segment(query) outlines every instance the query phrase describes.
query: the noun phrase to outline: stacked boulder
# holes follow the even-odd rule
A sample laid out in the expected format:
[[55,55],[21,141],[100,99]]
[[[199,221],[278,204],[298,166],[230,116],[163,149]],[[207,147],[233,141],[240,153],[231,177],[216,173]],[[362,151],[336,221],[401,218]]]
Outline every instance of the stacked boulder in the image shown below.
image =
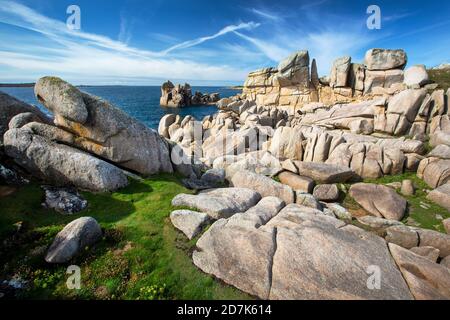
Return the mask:
[[172,172],[168,144],[155,132],[104,100],[80,91],[75,87],[56,77],[43,77],[36,83],[35,92],[38,99],[54,116],[54,125],[37,115],[19,114],[10,120],[9,129],[4,136],[4,146],[6,154],[27,171],[36,177],[52,185],[59,186],[72,186],[93,191],[106,191],[115,190],[128,184],[128,179],[122,168],[144,175],[150,175],[159,172]]

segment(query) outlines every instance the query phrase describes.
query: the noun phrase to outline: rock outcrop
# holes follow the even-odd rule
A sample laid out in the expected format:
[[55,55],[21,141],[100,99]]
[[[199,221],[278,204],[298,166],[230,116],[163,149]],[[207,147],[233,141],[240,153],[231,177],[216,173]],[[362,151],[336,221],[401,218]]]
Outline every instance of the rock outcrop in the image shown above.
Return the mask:
[[[291,204],[277,213],[278,208],[266,215],[263,210],[220,220],[213,224],[197,243],[197,249],[193,254],[193,263],[206,273],[214,275],[225,282],[262,299],[412,299],[411,293],[396,266],[383,239],[323,214],[318,210]],[[380,290],[369,290],[368,279],[367,273],[371,265],[377,265],[383,272]],[[258,225],[245,223],[249,216],[259,221]]]
[[349,191],[350,196],[359,204],[372,215],[390,220],[395,220],[400,221],[404,217],[407,206],[407,201],[400,196],[391,188],[381,185],[361,183],[352,185]]
[[49,123],[51,120],[36,107],[30,105],[23,102],[0,91],[0,144],[3,140],[3,135],[9,128],[10,121],[16,116],[20,114],[27,114],[28,119],[35,121],[37,121]]
[[74,186],[83,189],[94,191],[111,191],[126,186],[128,182],[126,175],[118,168],[106,162],[79,150],[50,140],[33,132],[32,128],[25,126],[18,129],[11,129],[6,132],[4,136],[5,151],[7,155],[14,159],[17,164],[25,169],[34,176],[54,186]]
[[[65,130],[66,140],[62,142],[96,155],[120,166],[144,175],[149,175],[161,172],[173,172],[167,143],[153,130],[140,123],[109,103],[99,98],[80,91],[61,79],[53,77],[45,77],[36,82],[35,93],[40,102],[55,114],[55,123],[60,129]],[[48,138],[59,141],[58,137],[53,136]]]
[[102,231],[100,226],[95,219],[88,217],[82,217],[66,225],[62,231],[58,233],[50,247],[44,259],[49,263],[53,263],[56,264],[69,262],[74,257],[87,247],[90,247],[100,240],[102,236]]
[[217,103],[220,99],[220,95],[217,93],[208,94],[204,94],[200,92],[195,92],[193,95],[191,86],[187,83],[183,85],[179,84],[175,85],[174,86],[172,82],[168,81],[161,86],[161,92],[160,105],[166,107],[171,107],[178,108],[186,106],[195,105],[202,105],[213,104]]

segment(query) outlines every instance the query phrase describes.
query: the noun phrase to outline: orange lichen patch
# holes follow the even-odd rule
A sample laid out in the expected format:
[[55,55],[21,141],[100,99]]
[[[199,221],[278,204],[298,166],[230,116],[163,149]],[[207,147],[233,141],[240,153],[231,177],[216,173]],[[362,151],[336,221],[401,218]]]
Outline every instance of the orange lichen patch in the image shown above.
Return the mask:
[[77,137],[75,140],[75,144],[83,149],[84,149],[90,152],[100,155],[104,154],[106,151],[106,149],[103,145],[93,142],[82,137]]
[[59,115],[56,115],[55,118],[57,124],[67,130],[74,134],[79,136],[88,138],[92,136],[91,130],[90,130],[83,125],[79,123],[73,122],[66,119]]

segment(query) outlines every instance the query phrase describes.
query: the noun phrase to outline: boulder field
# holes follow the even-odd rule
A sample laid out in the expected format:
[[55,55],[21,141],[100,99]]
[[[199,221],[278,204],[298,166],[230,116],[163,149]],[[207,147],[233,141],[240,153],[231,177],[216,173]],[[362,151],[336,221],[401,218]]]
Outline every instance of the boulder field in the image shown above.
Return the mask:
[[[224,171],[229,188],[201,192],[195,195],[179,195],[173,199],[173,206],[188,206],[192,211],[173,211],[173,225],[189,238],[197,237],[197,247],[192,256],[194,264],[204,272],[256,297],[263,299],[450,299],[448,284],[450,277],[449,261],[450,235],[409,224],[409,199],[415,195],[418,187],[409,179],[394,183],[379,184],[370,182],[386,176],[416,173],[432,190],[426,199],[448,209],[449,204],[450,160],[450,112],[448,104],[450,94],[431,83],[423,65],[406,68],[408,55],[402,50],[373,49],[368,51],[363,64],[352,63],[350,56],[336,59],[329,77],[319,78],[315,59],[310,66],[308,51],[300,51],[283,60],[277,68],[269,68],[250,73],[245,83],[242,94],[218,101],[219,112],[201,120],[169,114],[160,121],[159,133],[176,146],[181,154],[186,155],[193,172],[203,167]],[[358,211],[347,209],[344,198],[349,199],[358,207]],[[204,233],[206,215],[211,226]],[[441,222],[448,231],[448,219]],[[382,274],[378,280],[370,276]],[[252,195],[242,199],[245,192]]]
[[[130,177],[146,176],[161,172],[176,173],[185,178],[180,181],[194,192],[176,195],[172,200],[173,212],[168,212],[169,221],[189,239],[197,243],[191,259],[200,270],[260,299],[450,299],[450,235],[411,224],[408,215],[415,192],[428,192],[427,200],[449,210],[450,196],[450,112],[448,103],[450,94],[430,83],[423,65],[407,68],[407,54],[402,50],[371,49],[367,52],[364,63],[354,63],[349,56],[334,61],[329,77],[319,77],[315,59],[311,64],[308,51],[297,51],[274,67],[250,73],[241,94],[220,100],[217,113],[198,120],[191,116],[167,115],[162,118],[157,131],[148,128],[106,101],[83,92],[59,78],[43,77],[35,85],[36,98],[54,115],[51,120],[36,109],[6,95],[0,95],[0,108],[7,110],[0,119],[5,157],[27,176],[31,176],[46,185],[46,205],[65,214],[82,211],[87,205],[76,189],[98,192],[109,192],[126,186]],[[95,219],[84,217],[71,222],[57,235],[46,256],[47,263],[67,263],[86,246],[90,246],[102,238],[102,231]],[[163,84],[164,102],[178,106],[193,102],[189,86],[177,86]],[[417,175],[429,188],[420,191],[410,178],[394,183],[376,184],[379,178],[406,173]],[[0,172],[3,180],[26,181],[2,164]],[[443,229],[449,231],[448,219],[441,218]]]

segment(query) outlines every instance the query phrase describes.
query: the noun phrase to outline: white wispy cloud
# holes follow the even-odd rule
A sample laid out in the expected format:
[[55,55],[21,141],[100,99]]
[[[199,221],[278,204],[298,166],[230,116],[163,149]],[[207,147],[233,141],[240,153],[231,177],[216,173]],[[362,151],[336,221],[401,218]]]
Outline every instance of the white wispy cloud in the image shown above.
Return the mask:
[[251,12],[263,18],[265,18],[271,20],[278,21],[282,19],[281,16],[274,14],[265,10],[253,8],[249,9]]
[[212,35],[208,36],[200,37],[201,38],[186,41],[173,46],[167,49],[162,52],[163,54],[167,54],[173,51],[180,49],[184,49],[192,47],[203,43],[207,41],[212,40],[227,34],[231,32],[236,32],[234,31],[245,29],[250,30],[259,27],[259,23],[250,22],[248,23],[241,23],[237,25],[231,25],[227,26],[216,33]]
[[[102,79],[110,77],[125,79],[133,78],[190,79],[218,81],[240,81],[245,78],[246,72],[241,69],[235,69],[234,67],[220,64],[212,65],[187,59],[178,59],[169,55],[172,51],[189,48],[219,37],[236,30],[257,28],[258,24],[251,22],[228,26],[213,35],[181,43],[159,52],[135,48],[126,44],[131,36],[128,28],[126,19],[122,19],[119,41],[104,36],[77,30],[69,30],[64,22],[49,18],[24,5],[15,2],[4,0],[0,0],[0,22],[33,31],[36,37],[40,35],[41,48],[35,51],[25,42],[20,43],[20,39],[9,41],[5,38],[0,45],[0,64],[24,75],[32,75],[41,76],[51,73],[73,79]],[[46,51],[47,46],[53,49]],[[20,48],[16,47],[19,42]],[[34,45],[39,41],[34,41]]]

